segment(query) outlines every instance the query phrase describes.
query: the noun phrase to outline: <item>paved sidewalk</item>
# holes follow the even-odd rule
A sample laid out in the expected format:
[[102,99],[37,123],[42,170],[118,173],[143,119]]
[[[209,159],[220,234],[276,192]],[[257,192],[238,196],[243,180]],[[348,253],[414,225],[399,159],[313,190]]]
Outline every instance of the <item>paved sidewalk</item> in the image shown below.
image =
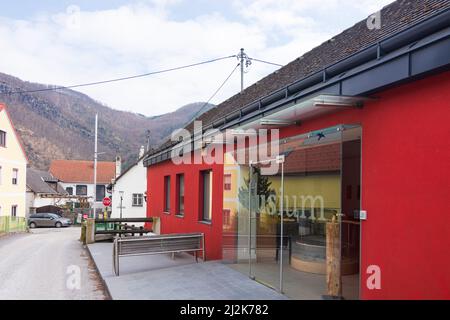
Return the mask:
[[257,300],[283,300],[288,298],[250,279],[241,273],[230,268],[220,262],[195,263],[193,257],[187,254],[177,254],[174,260],[168,255],[154,255],[120,258],[121,275],[117,277],[113,275],[112,264],[112,243],[96,243],[88,246],[91,255],[113,299],[126,300],[132,299],[141,300],[149,299],[154,300],[238,300],[242,299]]

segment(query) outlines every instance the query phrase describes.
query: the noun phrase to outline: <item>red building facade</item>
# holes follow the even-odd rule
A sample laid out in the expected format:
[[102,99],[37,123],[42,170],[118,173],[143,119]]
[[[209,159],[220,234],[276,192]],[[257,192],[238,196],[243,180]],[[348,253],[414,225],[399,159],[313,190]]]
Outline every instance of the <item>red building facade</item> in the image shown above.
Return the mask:
[[[326,188],[323,192],[330,200],[325,206],[331,215],[338,216],[343,213],[343,220],[355,226],[357,242],[353,247],[357,260],[349,277],[342,272],[343,286],[356,287],[350,298],[371,299],[450,299],[450,257],[445,251],[450,246],[448,204],[450,185],[450,127],[448,123],[450,116],[450,45],[448,23],[439,22],[449,17],[450,3],[442,0],[443,10],[410,26],[410,33],[422,38],[413,39],[406,28],[392,34],[372,49],[368,47],[340,63],[330,65],[324,70],[293,83],[289,82],[279,85],[286,91],[268,96],[256,93],[254,86],[245,91],[251,96],[246,100],[245,92],[223,103],[201,118],[208,124],[219,122],[223,129],[261,127],[260,119],[281,120],[287,124],[270,127],[279,129],[280,141],[292,137],[305,136],[293,142],[309,139],[319,132],[318,143],[328,128],[356,126],[360,129],[358,138],[352,138],[358,150],[350,165],[358,173],[356,178],[346,176],[345,143],[340,140],[338,150],[332,142],[330,148],[341,152],[340,170],[335,162],[326,173],[314,171],[289,172],[296,164],[286,165],[285,179],[282,173],[272,177],[272,185],[284,183],[287,195],[294,190],[300,190],[307,179],[315,179],[310,186]],[[169,233],[203,232],[206,239],[206,259],[211,260],[225,259],[224,238],[232,210],[226,204],[229,185],[239,180],[228,173],[226,164],[176,164],[171,161],[167,147],[159,150],[149,157],[148,165],[147,216],[161,216],[161,232]],[[257,278],[282,291],[282,278],[270,283],[278,271],[270,273],[269,269],[278,270],[279,251],[252,252],[251,246],[263,246],[256,234],[254,244],[245,249],[246,237],[251,238],[252,228],[236,223],[234,229],[232,267],[244,272],[246,261],[254,261]],[[292,271],[286,268],[294,266],[289,250],[289,261],[279,267],[292,280],[285,288],[286,293],[295,299],[301,297],[291,282],[311,274],[311,280],[320,277],[320,267],[306,259],[299,262]],[[278,229],[290,204],[278,204],[281,213],[273,224],[265,222],[263,238],[279,239],[274,244],[283,252],[284,233]],[[330,107],[326,102],[315,105],[321,96],[363,98],[364,107],[357,102],[353,107],[343,106],[336,102]],[[305,247],[305,228],[298,211],[291,225],[295,227],[288,240]],[[204,172],[211,172],[211,198],[210,219],[204,219]],[[281,82],[280,74],[299,67],[288,65],[278,73],[263,79],[258,86],[267,86],[267,94],[274,91],[268,83]],[[183,215],[179,214],[180,191],[178,180],[183,174]],[[398,0],[390,10],[405,12],[404,6],[411,6]],[[275,104],[287,107],[276,113],[263,113]],[[311,292],[321,292],[325,279],[311,286]],[[425,36],[413,29],[425,26],[434,30]],[[318,48],[326,51],[340,42],[338,35],[333,44],[325,44]],[[313,241],[324,241],[328,234],[322,229]],[[349,194],[357,194],[358,205],[349,204]],[[295,159],[291,150],[285,153],[286,161]],[[299,280],[296,286],[308,291],[307,284]],[[335,186],[335,199],[328,193],[331,185]],[[258,229],[262,221],[263,213],[257,213]],[[342,253],[350,243],[342,240]],[[380,57],[381,48],[391,53]],[[367,214],[363,219],[359,219],[361,209]],[[227,116],[238,110],[237,118]],[[392,40],[400,42],[395,49]],[[375,286],[373,280],[374,274],[378,276]],[[250,104],[255,98],[259,99],[254,105]],[[351,217],[358,210],[358,218]],[[329,181],[321,185],[317,181]],[[166,187],[169,176],[170,188]],[[289,97],[295,87],[296,93]],[[300,149],[297,159],[302,157]]]
[[382,271],[380,290],[369,290],[366,285],[369,274],[361,272],[361,299],[450,299],[450,256],[441,249],[450,246],[449,228],[450,217],[444,213],[449,207],[447,199],[450,191],[450,140],[435,138],[449,136],[450,130],[448,123],[450,116],[450,72],[445,73],[379,93],[379,100],[368,104],[363,110],[350,110],[305,122],[300,128],[284,128],[281,135],[287,136],[316,130],[344,123],[359,123],[362,128],[362,159],[361,196],[362,208],[367,211],[367,220],[361,223],[361,270],[366,271],[370,265],[379,265]]
[[[222,223],[223,165],[218,164],[210,165],[198,165],[190,164],[174,165],[171,161],[167,161],[148,168],[147,181],[147,216],[159,216],[161,220],[161,233],[165,234],[170,233],[177,233],[200,232],[205,234],[206,259],[210,260],[216,260],[221,259],[222,243]],[[213,176],[212,199],[212,216],[210,221],[204,221],[201,216],[201,173],[207,171],[211,171]],[[184,194],[185,202],[183,215],[178,213],[177,179],[180,175],[184,175],[185,187]],[[170,188],[170,203],[169,210],[165,210],[164,206],[165,190],[165,177],[169,177],[174,183],[173,188]]]

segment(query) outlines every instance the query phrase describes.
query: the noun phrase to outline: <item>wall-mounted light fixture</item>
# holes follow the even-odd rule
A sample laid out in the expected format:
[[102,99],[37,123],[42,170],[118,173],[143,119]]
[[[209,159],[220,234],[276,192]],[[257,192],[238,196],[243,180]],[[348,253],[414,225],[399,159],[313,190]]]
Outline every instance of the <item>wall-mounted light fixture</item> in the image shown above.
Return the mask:
[[363,100],[356,100],[358,99],[348,97],[340,96],[335,97],[331,96],[325,96],[323,97],[314,99],[314,104],[313,102],[314,107],[335,107],[356,108],[361,108],[365,105],[364,104]]
[[234,136],[256,136],[257,134],[257,132],[252,130],[246,130],[248,131],[241,129],[233,129],[229,131],[230,134]]
[[260,125],[265,126],[284,126],[297,125],[300,123],[297,121],[282,120],[274,119],[264,119],[260,120]]

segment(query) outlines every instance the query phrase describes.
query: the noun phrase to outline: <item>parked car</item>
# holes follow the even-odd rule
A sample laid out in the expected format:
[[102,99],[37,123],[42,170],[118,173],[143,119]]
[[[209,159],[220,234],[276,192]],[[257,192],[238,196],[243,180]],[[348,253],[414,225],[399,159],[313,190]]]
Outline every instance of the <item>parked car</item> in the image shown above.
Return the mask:
[[43,227],[54,227],[58,228],[71,226],[72,222],[70,219],[64,218],[56,214],[52,213],[40,213],[36,214],[31,214],[28,220],[28,224],[30,228]]

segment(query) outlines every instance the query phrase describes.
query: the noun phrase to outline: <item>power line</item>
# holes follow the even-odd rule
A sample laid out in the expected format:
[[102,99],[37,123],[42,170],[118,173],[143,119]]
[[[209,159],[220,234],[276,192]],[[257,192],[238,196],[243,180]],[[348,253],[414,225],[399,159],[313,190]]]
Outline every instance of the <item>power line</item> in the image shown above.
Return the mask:
[[38,92],[51,91],[63,89],[70,89],[97,85],[128,80],[145,77],[158,74],[166,73],[179,70],[211,63],[227,59],[236,57],[236,55],[229,55],[231,56],[222,57],[201,62],[162,70],[131,76],[112,79],[94,82],[65,86],[54,87],[42,89],[31,90],[27,90],[11,92],[0,92],[0,94],[13,94],[34,93]]
[[190,123],[196,119],[197,117],[201,112],[211,101],[219,92],[224,86],[232,76],[237,69],[237,68],[242,64],[238,63],[227,77],[218,88],[212,95],[204,104],[184,126],[183,124],[183,128]]
[[[67,86],[58,86],[42,89],[30,90],[26,90],[10,92],[0,92],[0,94],[7,94],[11,95],[14,94],[33,93],[49,91],[53,91],[65,89],[71,89],[90,86],[105,84],[122,81],[140,78],[147,77],[152,75],[161,74],[193,67],[211,63],[231,58],[238,57],[238,55],[232,55],[218,58],[182,66],[160,70],[152,72],[130,76],[99,81],[79,84]],[[253,58],[246,56],[247,61],[255,61],[275,66],[282,67],[283,65],[259,59]]]
[[255,61],[267,64],[277,66],[282,67],[284,66],[280,64],[267,61],[254,58],[249,58],[249,60]]

